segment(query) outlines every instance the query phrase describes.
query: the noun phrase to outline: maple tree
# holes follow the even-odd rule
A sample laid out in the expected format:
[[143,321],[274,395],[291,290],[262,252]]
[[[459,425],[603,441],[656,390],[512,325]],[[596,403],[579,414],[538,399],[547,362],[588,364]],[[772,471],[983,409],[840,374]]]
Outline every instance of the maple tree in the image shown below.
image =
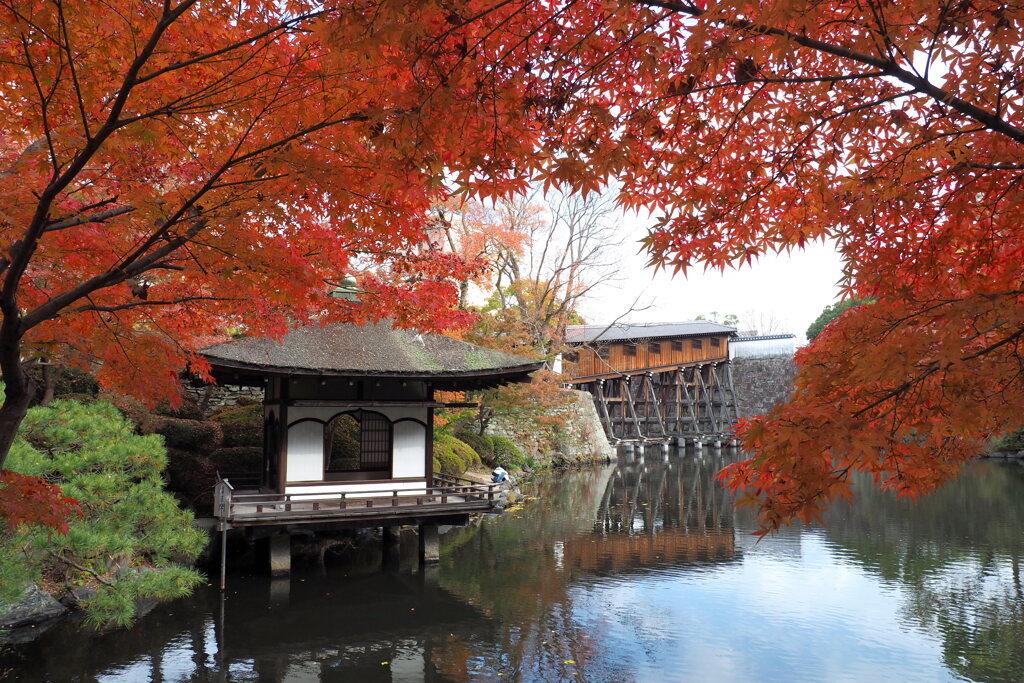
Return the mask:
[[[30,365],[55,361],[95,370],[105,385],[151,399],[169,391],[186,363],[202,373],[205,365],[195,350],[231,329],[275,336],[315,315],[322,320],[390,317],[427,330],[465,323],[467,316],[452,303],[466,265],[428,247],[423,230],[426,211],[441,194],[442,165],[457,156],[465,168],[484,168],[490,163],[472,148],[483,135],[489,147],[504,138],[501,130],[482,122],[474,132],[454,131],[438,112],[469,115],[479,102],[438,97],[434,105],[406,61],[390,57],[397,35],[362,37],[363,14],[305,2],[125,2],[0,2],[0,204],[0,364],[6,387],[0,414],[0,468],[33,394]],[[332,285],[353,274],[359,276],[363,303],[328,299]]]
[[[339,319],[391,314],[427,328],[464,321],[455,304],[462,261],[446,259],[424,239],[427,210],[455,192],[493,199],[521,193],[534,182],[590,193],[615,178],[620,206],[658,216],[645,243],[653,263],[681,271],[698,262],[723,269],[818,239],[835,239],[847,262],[846,294],[878,300],[848,312],[801,354],[796,393],[788,404],[740,430],[758,457],[727,470],[726,479],[762,504],[767,528],[796,516],[812,518],[826,501],[848,493],[850,470],[867,470],[901,492],[922,493],[952,475],[981,439],[1013,423],[1022,404],[1018,347],[1024,328],[1020,298],[1022,94],[1021,7],[994,0],[882,1],[724,0],[720,2],[569,0],[347,0],[333,7],[304,2],[34,2],[0,3],[3,138],[0,363],[8,387],[0,418],[0,453],[4,452],[27,399],[22,363],[53,357],[100,366],[104,381],[130,388],[143,368],[165,367],[167,384],[207,336],[243,322],[254,333],[273,334],[326,308]],[[324,303],[323,284],[360,271],[364,305]]]
[[763,418],[742,423],[739,435],[757,456],[725,470],[723,479],[760,507],[765,530],[795,518],[814,519],[829,501],[851,494],[849,473],[861,469],[900,494],[917,495],[934,489],[977,453],[979,442],[1019,421],[1024,313],[1020,272],[1024,123],[1022,7],[990,0],[926,2],[747,0],[690,3],[671,0],[637,0],[629,3],[584,2],[500,4],[518,35],[490,68],[519,80],[539,130],[535,145],[542,151],[527,166],[542,182],[590,191],[615,176],[622,207],[655,211],[659,217],[644,243],[654,264],[682,271],[696,263],[722,269],[750,262],[765,253],[798,248],[813,240],[834,239],[846,260],[845,294],[877,301],[846,313],[800,354],[793,398]]

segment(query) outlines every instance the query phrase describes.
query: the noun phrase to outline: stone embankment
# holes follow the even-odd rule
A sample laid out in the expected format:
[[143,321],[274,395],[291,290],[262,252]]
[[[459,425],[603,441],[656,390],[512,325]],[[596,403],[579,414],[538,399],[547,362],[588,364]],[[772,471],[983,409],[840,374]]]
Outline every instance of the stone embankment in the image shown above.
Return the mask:
[[731,367],[736,399],[738,416],[742,418],[766,413],[790,395],[796,368],[792,356],[779,357],[751,358],[736,358],[731,361]]
[[593,462],[607,462],[616,458],[615,450],[608,442],[592,397],[588,392],[569,389],[563,389],[568,399],[564,406],[553,411],[553,415],[563,418],[560,425],[546,430],[524,430],[508,419],[494,419],[487,429],[487,434],[504,436],[513,440],[524,453],[541,465],[566,466],[580,465]]

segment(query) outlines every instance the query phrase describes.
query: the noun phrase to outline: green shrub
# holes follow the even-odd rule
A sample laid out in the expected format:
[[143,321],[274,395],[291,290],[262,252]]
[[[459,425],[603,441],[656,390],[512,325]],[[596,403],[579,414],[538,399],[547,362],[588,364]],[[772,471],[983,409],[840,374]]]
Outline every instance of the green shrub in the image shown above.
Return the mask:
[[203,420],[204,416],[197,401],[189,395],[183,395],[177,407],[172,407],[171,403],[167,401],[161,402],[154,411],[156,414],[171,417],[192,420]]
[[115,406],[128,421],[135,427],[135,431],[140,434],[147,434],[152,433],[151,427],[152,415],[142,402],[133,397],[107,392],[103,392],[99,398]]
[[135,434],[131,424],[110,403],[58,400],[47,406],[30,409],[8,458],[8,467],[15,471],[44,478],[61,486],[63,493],[80,501],[84,517],[70,520],[70,531],[64,536],[31,525],[0,531],[0,602],[14,602],[28,585],[45,577],[48,590],[60,587],[67,592],[80,585],[94,585],[96,592],[82,603],[90,623],[126,625],[134,618],[136,601],[145,598],[166,599],[186,595],[203,579],[195,570],[175,564],[195,560],[206,544],[206,534],[192,526],[192,513],[182,510],[172,496],[165,491],[162,475],[168,459],[160,436]]
[[153,416],[148,427],[148,431],[162,435],[168,447],[172,448],[202,452],[209,452],[221,445],[223,438],[221,427],[216,422],[208,421],[191,420],[162,416]]
[[206,508],[213,505],[213,488],[215,484],[217,469],[210,456],[196,451],[168,448],[168,463],[164,473],[168,490],[176,494],[179,499],[190,508],[197,509]]
[[257,474],[261,472],[263,467],[263,447],[245,446],[221,448],[217,449],[210,454],[209,458],[215,469],[220,472],[246,473]]
[[456,436],[475,450],[484,463],[489,464],[493,458],[493,446],[490,438],[473,432],[461,431]]
[[219,424],[223,434],[222,446],[227,447],[262,447],[263,441],[264,419],[264,411],[262,405],[258,403],[252,403],[224,408],[214,412],[209,419]]
[[492,462],[488,464],[492,467],[500,466],[507,470],[511,471],[521,469],[523,464],[526,462],[526,458],[520,450],[511,440],[506,437],[498,435],[489,436],[493,449],[493,457]]
[[1024,450],[1024,426],[1017,429],[991,441],[987,449],[988,452],[1012,451],[1017,451]]
[[443,433],[435,433],[434,448],[434,471],[447,474],[458,475],[473,467],[481,465],[480,457],[468,444],[449,434]]

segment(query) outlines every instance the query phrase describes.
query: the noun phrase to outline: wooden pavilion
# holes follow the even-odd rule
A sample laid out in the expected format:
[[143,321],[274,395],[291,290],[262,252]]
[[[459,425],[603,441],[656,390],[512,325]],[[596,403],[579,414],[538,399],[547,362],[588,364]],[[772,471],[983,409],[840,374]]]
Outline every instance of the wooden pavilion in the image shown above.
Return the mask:
[[735,328],[707,321],[688,321],[674,323],[592,325],[568,326],[566,341],[572,349],[563,356],[572,385],[592,393],[608,438],[614,443],[656,441],[729,442],[736,417],[736,407],[729,360],[729,344],[737,334]]
[[433,410],[445,405],[434,400],[434,392],[473,390],[526,380],[542,363],[439,335],[397,329],[387,322],[365,325],[341,324],[301,327],[285,335],[280,342],[265,338],[243,338],[203,349],[219,384],[262,386],[264,390],[264,459],[260,480],[241,482],[224,476],[216,482],[215,510],[220,531],[241,527],[273,527],[282,532],[272,539],[271,561],[277,564],[286,571],[288,529],[303,525],[393,528],[405,524],[421,525],[421,554],[427,562],[436,558],[436,524],[464,524],[471,513],[489,510],[495,505],[496,487],[433,472]]

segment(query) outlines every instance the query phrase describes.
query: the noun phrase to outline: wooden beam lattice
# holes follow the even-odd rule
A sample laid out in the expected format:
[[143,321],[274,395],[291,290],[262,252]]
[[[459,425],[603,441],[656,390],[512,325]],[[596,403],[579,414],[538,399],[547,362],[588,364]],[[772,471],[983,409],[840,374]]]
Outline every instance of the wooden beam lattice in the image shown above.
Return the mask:
[[601,379],[583,385],[594,397],[598,415],[607,436],[611,441],[715,440],[728,441],[732,439],[731,428],[737,420],[736,399],[729,362],[723,361],[718,363],[688,364],[638,375],[624,375]]

